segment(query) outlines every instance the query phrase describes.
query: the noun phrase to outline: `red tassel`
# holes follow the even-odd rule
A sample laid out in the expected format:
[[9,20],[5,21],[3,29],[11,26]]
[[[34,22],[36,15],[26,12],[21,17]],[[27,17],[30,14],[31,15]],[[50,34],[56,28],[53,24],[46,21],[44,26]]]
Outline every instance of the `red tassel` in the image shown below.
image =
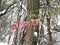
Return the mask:
[[17,25],[17,21],[13,21],[12,25],[12,29],[15,31],[16,31]]

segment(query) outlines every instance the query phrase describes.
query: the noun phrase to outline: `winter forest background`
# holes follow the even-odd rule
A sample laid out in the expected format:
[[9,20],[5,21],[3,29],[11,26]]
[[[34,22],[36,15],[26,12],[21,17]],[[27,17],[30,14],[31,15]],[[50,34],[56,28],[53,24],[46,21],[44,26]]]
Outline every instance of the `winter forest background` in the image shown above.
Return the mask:
[[60,45],[60,0],[0,0],[0,45]]

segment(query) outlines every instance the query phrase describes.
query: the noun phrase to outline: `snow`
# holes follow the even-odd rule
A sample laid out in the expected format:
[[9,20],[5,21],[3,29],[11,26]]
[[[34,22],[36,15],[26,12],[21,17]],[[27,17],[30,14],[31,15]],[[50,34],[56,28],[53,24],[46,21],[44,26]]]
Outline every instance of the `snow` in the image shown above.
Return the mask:
[[38,35],[37,32],[34,32],[34,36],[37,36]]
[[56,24],[59,25],[60,25],[60,21]]
[[9,45],[7,43],[1,42],[0,41],[0,45]]
[[60,45],[60,32],[57,32],[52,38],[54,42],[54,45]]
[[11,37],[9,44],[10,45],[14,44],[13,43],[14,33]]
[[0,12],[0,14],[4,13],[6,10],[5,8],[4,10]]
[[60,15],[58,13],[58,21],[57,25],[60,25]]

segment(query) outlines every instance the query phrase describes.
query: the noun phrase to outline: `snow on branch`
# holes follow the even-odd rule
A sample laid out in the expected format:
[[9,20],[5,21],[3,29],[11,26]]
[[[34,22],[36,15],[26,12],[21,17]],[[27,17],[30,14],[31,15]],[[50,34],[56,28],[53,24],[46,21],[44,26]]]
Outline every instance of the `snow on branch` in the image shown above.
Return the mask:
[[7,11],[11,8],[15,8],[13,7],[18,5],[16,4],[19,3],[20,5],[20,7],[22,7],[20,2],[15,2],[15,3],[12,4],[2,11],[0,13],[0,17],[4,15],[8,12],[10,11]]

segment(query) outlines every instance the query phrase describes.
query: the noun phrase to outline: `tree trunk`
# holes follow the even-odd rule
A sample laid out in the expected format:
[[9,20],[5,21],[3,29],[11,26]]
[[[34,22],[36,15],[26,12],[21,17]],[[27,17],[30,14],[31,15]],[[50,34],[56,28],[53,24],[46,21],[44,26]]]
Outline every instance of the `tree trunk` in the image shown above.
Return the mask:
[[48,35],[48,44],[46,45],[53,45],[52,36],[51,37],[50,25],[50,18],[51,16],[49,8],[50,10],[50,4],[49,0],[45,0],[47,1],[47,7],[48,11],[47,20],[47,25],[48,29],[47,27]]
[[47,18],[47,22],[48,30],[47,29],[48,33],[48,45],[53,45],[51,33],[50,28],[50,19]]
[[[27,11],[29,15],[31,14],[35,14],[37,17],[38,19],[39,9],[38,11],[39,7],[39,0],[35,1],[37,0],[27,0]],[[26,41],[26,45],[34,45],[33,40],[33,36],[34,30],[32,25],[31,24],[29,30],[30,28],[30,34],[27,38]],[[32,19],[27,19],[30,20]]]
[[1,8],[1,0],[0,1],[0,10]]

